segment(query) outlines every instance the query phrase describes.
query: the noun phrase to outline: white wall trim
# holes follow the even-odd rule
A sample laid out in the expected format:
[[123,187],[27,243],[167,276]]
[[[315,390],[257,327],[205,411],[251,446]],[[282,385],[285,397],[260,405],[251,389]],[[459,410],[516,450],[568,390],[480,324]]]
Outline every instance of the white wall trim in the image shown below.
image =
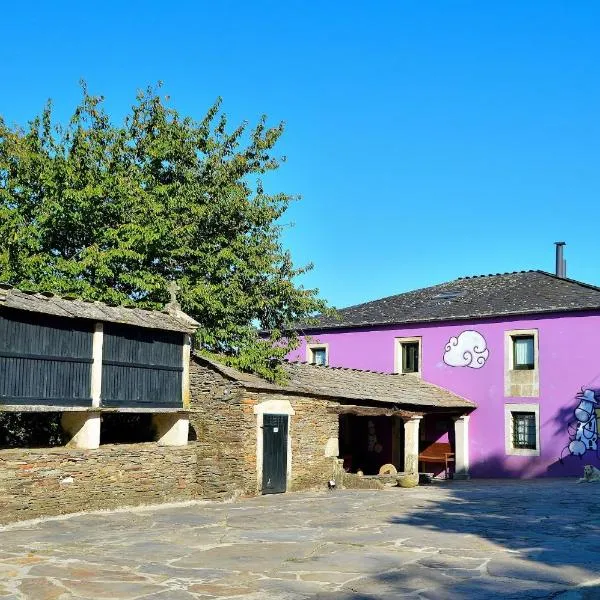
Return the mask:
[[292,472],[292,417],[296,413],[288,400],[279,400],[271,399],[255,405],[253,411],[257,418],[256,435],[256,459],[257,481],[257,492],[262,493],[263,465],[263,418],[264,414],[288,415],[287,461],[286,470],[286,490],[289,491],[291,482]]
[[103,353],[103,322],[97,322],[94,326],[92,353],[91,378],[90,387],[92,403],[92,407],[99,407],[101,403],[102,365]]
[[[505,405],[505,451],[507,455],[524,456],[540,456],[540,424],[539,403],[509,403]],[[513,448],[513,421],[512,412],[531,412],[535,414],[536,428],[536,449],[520,448]]]
[[313,359],[312,352],[313,350],[324,349],[326,356],[325,365],[328,366],[329,364],[329,343],[306,343],[306,351],[305,360],[309,363],[313,363]]
[[469,425],[470,415],[463,415],[455,419],[454,423],[455,431],[455,479],[467,479],[470,477],[469,472],[470,463],[469,454]]
[[190,368],[191,346],[191,336],[188,334],[184,334],[183,338],[182,359],[182,365],[183,369],[182,376],[182,406],[185,408],[189,408],[190,404]]
[[[539,329],[517,329],[515,330],[509,330],[504,332],[504,393],[505,397],[539,397]],[[530,370],[514,370],[514,361],[513,338],[521,336],[533,336],[534,340],[534,368]]]
[[509,370],[514,370],[514,355],[512,338],[519,337],[532,336],[534,339],[534,370],[539,370],[539,352],[538,329],[519,329],[513,330],[505,331],[505,368]]
[[422,369],[422,336],[414,336],[412,337],[398,337],[394,338],[394,373],[402,373],[402,343],[412,343],[417,342],[419,345],[418,359],[419,365],[418,371],[414,373],[406,373],[411,376],[421,377]]
[[404,440],[404,472],[409,473],[418,473],[419,469],[418,459],[419,453],[419,428],[423,416],[415,415],[404,421],[404,427],[405,431]]

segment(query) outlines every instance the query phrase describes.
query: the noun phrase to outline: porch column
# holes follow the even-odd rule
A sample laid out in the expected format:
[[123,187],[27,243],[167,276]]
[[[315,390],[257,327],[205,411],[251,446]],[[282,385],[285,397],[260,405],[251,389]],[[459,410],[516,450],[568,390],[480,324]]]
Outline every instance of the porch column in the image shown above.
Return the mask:
[[469,436],[468,431],[469,419],[469,415],[464,415],[455,419],[455,470],[454,479],[469,479]]
[[153,415],[152,421],[155,431],[155,438],[159,445],[166,446],[183,446],[188,444],[189,420],[187,414],[169,413],[158,413]]
[[190,407],[190,367],[191,345],[191,336],[188,334],[184,334],[184,339],[182,357],[182,364],[183,368],[182,377],[182,406],[187,409]]
[[92,407],[99,407],[101,404],[102,369],[103,349],[103,323],[100,322],[95,323],[93,338],[92,358],[91,375],[91,391]]
[[418,473],[419,438],[419,427],[422,416],[417,416],[415,415],[404,422],[405,433],[404,462],[404,472],[409,473]]
[[67,411],[62,414],[61,423],[63,430],[69,435],[70,439],[66,445],[69,447],[80,449],[97,449],[100,444],[100,431],[101,421],[99,412],[73,412]]

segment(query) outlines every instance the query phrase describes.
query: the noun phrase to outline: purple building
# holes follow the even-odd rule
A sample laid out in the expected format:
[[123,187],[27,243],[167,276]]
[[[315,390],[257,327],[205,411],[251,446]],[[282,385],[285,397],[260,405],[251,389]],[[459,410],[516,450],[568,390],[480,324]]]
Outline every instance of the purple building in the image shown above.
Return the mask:
[[[597,434],[597,418],[600,414],[600,288],[563,277],[560,268],[557,275],[541,271],[532,271],[460,278],[454,281],[342,309],[337,318],[321,317],[315,325],[302,329],[303,345],[288,358],[338,367],[406,374],[443,387],[475,403],[477,408],[461,419],[447,419],[438,415],[424,415],[419,428],[419,448],[425,457],[428,448],[447,445],[456,455],[456,471],[474,477],[531,477],[581,475],[585,463],[600,467]],[[420,469],[443,473],[444,465],[421,464]]]

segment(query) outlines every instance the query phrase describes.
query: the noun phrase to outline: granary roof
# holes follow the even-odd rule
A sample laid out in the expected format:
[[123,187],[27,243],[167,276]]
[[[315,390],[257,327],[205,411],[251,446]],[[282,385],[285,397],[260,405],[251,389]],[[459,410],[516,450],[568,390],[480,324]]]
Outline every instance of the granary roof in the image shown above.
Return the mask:
[[561,278],[545,271],[536,270],[458,278],[452,281],[352,306],[338,310],[336,315],[318,317],[314,323],[296,325],[296,329],[305,331],[338,328],[361,327],[374,325],[419,323],[519,315],[594,310],[600,310],[600,288],[592,285],[566,278]]
[[239,383],[249,390],[280,392],[298,395],[313,396],[357,402],[368,401],[404,406],[471,409],[475,408],[476,404],[445,389],[424,381],[414,375],[406,374],[392,374],[354,369],[324,366],[300,362],[284,362],[283,367],[288,377],[287,383],[283,385],[273,384],[253,374],[244,373],[222,363],[197,355],[196,359],[209,365],[229,379]]
[[199,325],[196,321],[178,309],[148,310],[133,307],[113,306],[96,301],[86,301],[61,297],[48,293],[37,293],[24,291],[5,285],[0,285],[0,307],[46,314],[61,317],[87,319],[99,322],[111,322],[153,329],[193,333]]

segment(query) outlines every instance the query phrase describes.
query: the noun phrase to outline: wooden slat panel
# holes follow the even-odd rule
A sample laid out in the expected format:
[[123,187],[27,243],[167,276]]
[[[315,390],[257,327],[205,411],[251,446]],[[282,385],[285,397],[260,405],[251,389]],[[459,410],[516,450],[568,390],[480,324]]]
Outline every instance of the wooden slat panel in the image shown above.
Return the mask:
[[104,328],[103,360],[120,362],[129,364],[134,363],[148,365],[160,365],[176,367],[181,367],[182,356],[183,334],[138,328],[110,323],[105,323]]
[[92,323],[75,319],[61,318],[3,309],[0,313],[0,350],[20,354],[31,354],[60,356],[78,358],[92,358]]
[[148,330],[113,324],[105,324],[104,333],[102,391],[102,406],[157,407],[182,407],[182,356],[183,334],[152,330]]
[[111,365],[103,365],[102,388],[102,406],[130,406],[142,404],[154,405],[165,404],[172,406],[182,406],[182,372]]
[[92,345],[92,324],[84,321],[52,317],[30,313],[3,310],[0,314],[0,404],[32,404],[89,406],[91,393],[90,388]]

